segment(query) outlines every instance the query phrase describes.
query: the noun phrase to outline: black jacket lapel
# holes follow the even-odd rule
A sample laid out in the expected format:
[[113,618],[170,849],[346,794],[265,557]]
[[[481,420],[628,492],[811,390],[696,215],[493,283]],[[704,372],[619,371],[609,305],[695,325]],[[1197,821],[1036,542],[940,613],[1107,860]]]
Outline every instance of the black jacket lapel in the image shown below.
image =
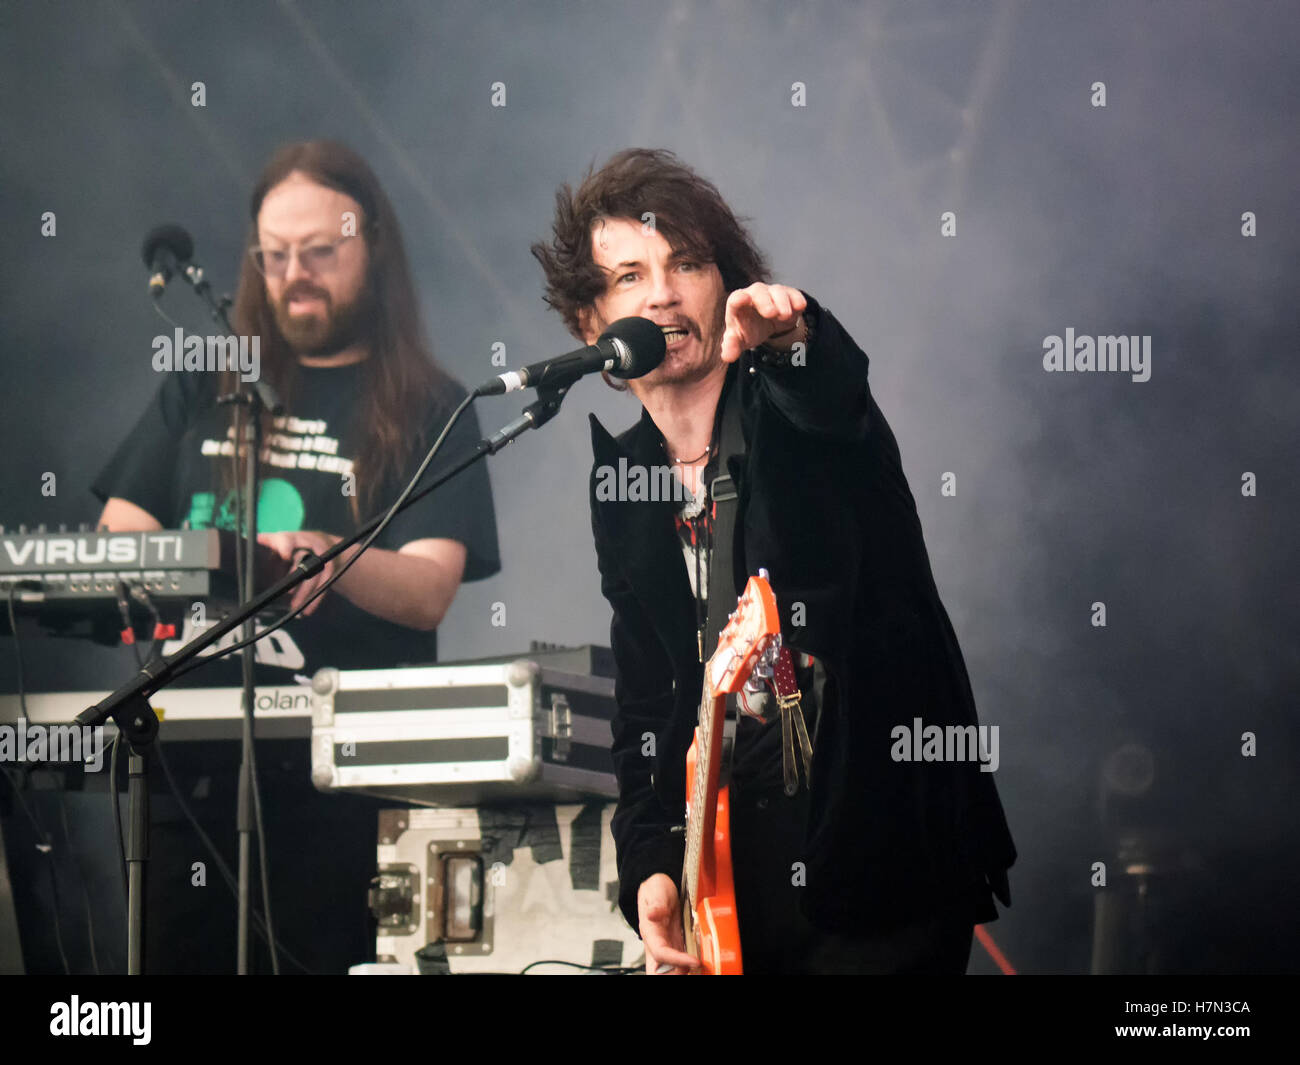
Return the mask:
[[[598,553],[616,560],[635,596],[643,603],[659,636],[675,661],[683,648],[675,645],[692,636],[695,628],[690,587],[674,528],[672,501],[597,500]],[[639,464],[647,468],[664,463],[657,429],[643,408],[641,422],[616,439],[604,428],[593,413],[590,417],[595,470],[605,465],[617,471],[621,457],[629,466]],[[689,658],[695,658],[694,646],[688,647]]]

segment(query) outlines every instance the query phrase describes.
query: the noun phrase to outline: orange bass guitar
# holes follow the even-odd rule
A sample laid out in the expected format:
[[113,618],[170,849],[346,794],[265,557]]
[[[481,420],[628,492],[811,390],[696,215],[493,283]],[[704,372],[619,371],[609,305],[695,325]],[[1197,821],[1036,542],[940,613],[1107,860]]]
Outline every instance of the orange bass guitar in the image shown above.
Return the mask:
[[703,973],[714,975],[734,975],[743,972],[731,853],[729,787],[719,786],[723,759],[723,735],[728,694],[738,693],[755,671],[769,675],[781,642],[778,608],[764,569],[755,577],[751,577],[705,668],[699,720],[686,762],[687,808],[686,852],[680,894],[686,950],[700,958]]

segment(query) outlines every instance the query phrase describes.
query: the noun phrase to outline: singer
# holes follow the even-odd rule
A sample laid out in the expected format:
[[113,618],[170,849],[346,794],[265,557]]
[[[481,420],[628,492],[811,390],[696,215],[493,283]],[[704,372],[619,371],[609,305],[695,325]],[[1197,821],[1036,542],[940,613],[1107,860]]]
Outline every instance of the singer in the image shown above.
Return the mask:
[[[262,378],[277,394],[285,413],[266,417],[258,514],[259,539],[288,561],[301,547],[320,553],[398,496],[466,391],[435,364],[422,328],[398,220],[374,173],[361,157],[337,142],[313,141],[285,145],[268,163],[251,194],[249,234],[234,309],[235,331],[260,340]],[[300,617],[256,646],[258,684],[291,685],[322,667],[381,668],[436,661],[436,631],[463,580],[482,579],[500,570],[495,517],[486,463],[478,463],[396,518],[339,582]],[[338,973],[373,953],[374,942],[363,903],[375,863],[376,802],[319,794],[311,785],[307,744],[259,740],[259,772],[266,806],[278,930],[285,944],[313,971]],[[231,410],[217,400],[237,387],[235,373],[165,372],[154,399],[93,484],[104,505],[99,525],[113,531],[235,527],[237,488],[242,488]],[[190,887],[191,863],[204,849],[177,814],[155,800],[147,950],[153,972],[230,973],[235,967],[233,905],[213,887],[201,892]],[[177,745],[167,751],[197,812],[220,845],[233,839],[235,781],[209,749],[200,757]],[[481,434],[471,407],[454,428],[429,473],[475,446]],[[238,687],[239,660],[230,655],[183,679],[193,685]],[[290,605],[297,608],[341,560],[297,589]],[[200,625],[192,622],[168,651],[195,635]]]
[[[613,751],[621,794],[614,822],[623,913],[645,942],[647,972],[686,972],[698,964],[684,949],[678,882],[682,869],[686,753],[697,720],[709,579],[727,581],[730,604],[760,566],[770,571],[786,644],[796,652],[803,713],[813,748],[808,786],[789,788],[780,727],[760,705],[738,723],[730,782],[735,901],[746,973],[963,973],[968,962],[974,924],[997,919],[992,896],[1010,905],[1007,871],[1017,856],[991,775],[971,761],[898,762],[891,759],[891,729],[918,717],[939,725],[976,726],[977,714],[956,636],[939,597],[893,433],[870,393],[867,357],[826,307],[796,287],[772,283],[764,257],[715,188],[665,150],[622,151],[573,190],[560,188],[551,240],[532,247],[546,274],[546,297],[574,335],[590,343],[611,320],[639,314],[661,325],[669,347],[662,365],[627,385],[642,407],[638,423],[615,438],[592,417],[591,518],[617,669]],[[620,465],[670,464],[692,496],[688,502],[597,497],[597,470]],[[709,487],[720,474],[731,474],[740,495],[733,543],[715,545]],[[736,404],[744,443],[726,469],[718,468],[726,405]]]

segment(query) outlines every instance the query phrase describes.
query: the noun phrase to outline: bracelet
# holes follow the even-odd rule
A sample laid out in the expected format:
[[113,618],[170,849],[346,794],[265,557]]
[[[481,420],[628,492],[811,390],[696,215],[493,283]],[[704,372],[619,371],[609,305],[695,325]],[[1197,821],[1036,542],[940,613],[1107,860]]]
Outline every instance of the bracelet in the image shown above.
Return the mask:
[[[765,342],[754,349],[757,361],[761,365],[767,367],[787,367],[791,365],[794,353],[793,349],[782,351],[771,346],[770,341],[775,337],[770,337]],[[814,316],[809,308],[802,313],[806,334],[803,342],[805,353],[812,348],[815,330]],[[797,326],[775,336],[784,336],[797,330]]]

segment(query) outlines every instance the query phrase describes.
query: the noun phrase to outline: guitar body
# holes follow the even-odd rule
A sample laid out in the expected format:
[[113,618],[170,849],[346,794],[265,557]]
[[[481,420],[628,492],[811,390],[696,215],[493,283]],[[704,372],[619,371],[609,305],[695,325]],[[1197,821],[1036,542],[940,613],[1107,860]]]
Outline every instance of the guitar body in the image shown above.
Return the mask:
[[697,971],[710,975],[741,974],[742,960],[731,848],[729,793],[722,770],[727,696],[739,692],[756,669],[759,677],[770,676],[771,664],[781,645],[779,617],[766,570],[760,569],[758,577],[751,577],[718,641],[718,647],[706,664],[698,723],[686,762],[686,848],[680,892],[685,949],[701,960]]
[[[742,961],[731,852],[729,816],[729,788],[724,786],[717,791],[711,840],[703,840],[700,852],[698,888],[692,903],[693,917],[690,921],[695,942],[693,949],[701,961],[704,973],[710,975],[738,975],[742,973]],[[687,803],[695,803],[694,784],[698,738],[687,753]]]

